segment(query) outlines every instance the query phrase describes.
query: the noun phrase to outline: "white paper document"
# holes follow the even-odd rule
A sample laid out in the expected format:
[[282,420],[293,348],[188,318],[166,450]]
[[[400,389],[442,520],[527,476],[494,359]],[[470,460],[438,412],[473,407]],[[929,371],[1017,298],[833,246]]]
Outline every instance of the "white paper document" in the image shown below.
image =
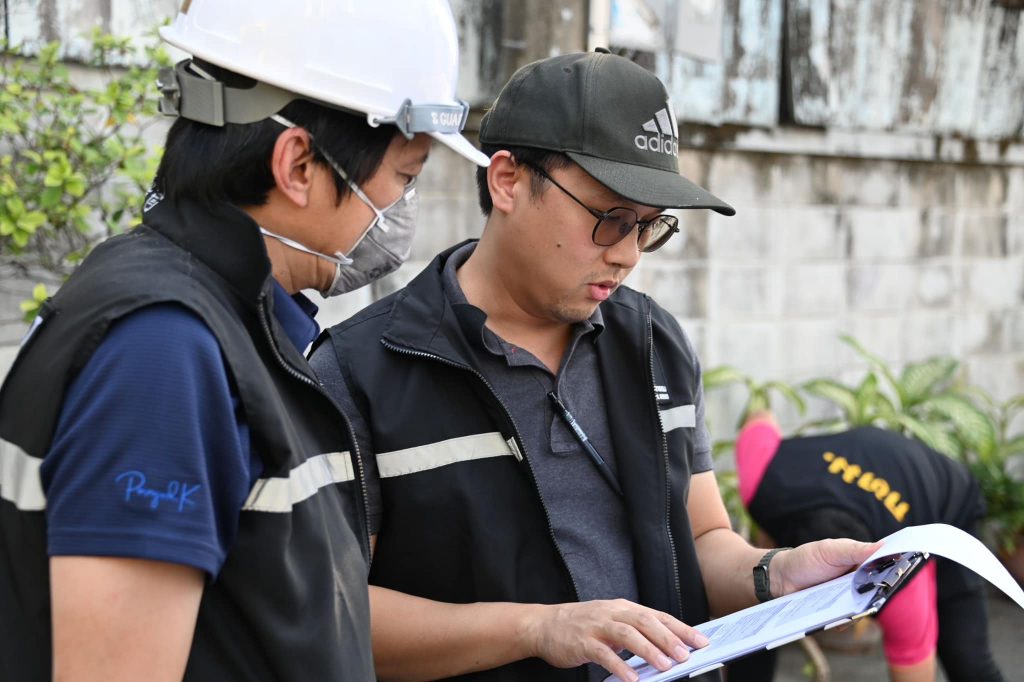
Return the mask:
[[[627,662],[637,671],[642,682],[659,682],[697,675],[714,669],[733,659],[764,649],[770,649],[800,639],[810,632],[843,624],[855,618],[876,613],[885,603],[891,590],[910,575],[929,553],[955,561],[979,574],[1024,608],[1024,592],[993,554],[978,540],[965,532],[944,523],[905,528],[885,538],[882,546],[856,571],[822,584],[698,625],[697,629],[710,639],[709,646],[692,651],[688,660],[663,673],[635,656]],[[611,676],[605,681],[619,680],[618,676]]]

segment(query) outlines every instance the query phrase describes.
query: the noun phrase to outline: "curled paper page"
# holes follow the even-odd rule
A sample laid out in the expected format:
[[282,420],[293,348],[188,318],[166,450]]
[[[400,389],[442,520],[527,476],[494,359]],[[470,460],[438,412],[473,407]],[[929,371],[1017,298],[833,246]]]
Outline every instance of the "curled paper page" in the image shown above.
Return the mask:
[[944,524],[930,524],[904,528],[884,538],[884,545],[870,557],[867,563],[878,557],[910,551],[925,551],[954,561],[970,569],[997,587],[1020,606],[1024,609],[1024,592],[1005,568],[983,543],[973,536],[957,528]]

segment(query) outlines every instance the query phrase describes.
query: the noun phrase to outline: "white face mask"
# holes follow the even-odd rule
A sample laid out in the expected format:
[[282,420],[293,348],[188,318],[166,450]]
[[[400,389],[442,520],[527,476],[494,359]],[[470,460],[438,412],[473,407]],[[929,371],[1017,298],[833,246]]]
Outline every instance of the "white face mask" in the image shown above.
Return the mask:
[[[295,241],[260,227],[261,233],[278,240],[290,247],[320,257],[336,265],[336,271],[332,284],[320,293],[326,297],[340,295],[360,288],[396,270],[408,259],[415,230],[417,207],[415,180],[408,183],[397,200],[383,209],[377,208],[356,183],[351,180],[345,171],[320,148],[320,152],[326,158],[331,166],[348,185],[352,192],[374,212],[374,217],[347,255],[337,251],[333,256],[315,251]],[[291,122],[279,116],[270,117],[286,127],[295,127]]]

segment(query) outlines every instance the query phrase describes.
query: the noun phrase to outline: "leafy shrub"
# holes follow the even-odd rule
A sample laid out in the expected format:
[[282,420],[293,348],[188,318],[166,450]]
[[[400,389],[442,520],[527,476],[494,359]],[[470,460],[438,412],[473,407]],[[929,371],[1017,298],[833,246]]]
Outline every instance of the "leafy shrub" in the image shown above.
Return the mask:
[[[67,65],[59,61],[59,43],[44,45],[34,57],[22,57],[20,49],[0,41],[0,245],[0,263],[26,278],[49,274],[56,282],[66,277],[96,243],[137,223],[143,193],[151,182],[159,157],[159,150],[148,149],[142,136],[156,113],[155,81],[158,67],[169,64],[169,56],[159,47],[134,48],[129,40],[93,32],[92,49],[88,64],[101,83],[94,88],[76,84]],[[31,298],[21,305],[27,319],[31,319],[46,296],[45,286],[36,285]],[[143,62],[146,66],[115,66]]]

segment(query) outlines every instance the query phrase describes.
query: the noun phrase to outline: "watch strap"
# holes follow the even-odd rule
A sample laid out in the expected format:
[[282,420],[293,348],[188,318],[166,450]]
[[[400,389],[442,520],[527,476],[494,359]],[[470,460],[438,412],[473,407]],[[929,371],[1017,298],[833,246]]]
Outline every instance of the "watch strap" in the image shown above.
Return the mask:
[[759,602],[764,602],[769,601],[775,598],[771,591],[771,583],[770,578],[769,565],[774,556],[780,552],[793,548],[787,547],[781,547],[772,549],[765,553],[757,564],[753,569],[754,592]]

